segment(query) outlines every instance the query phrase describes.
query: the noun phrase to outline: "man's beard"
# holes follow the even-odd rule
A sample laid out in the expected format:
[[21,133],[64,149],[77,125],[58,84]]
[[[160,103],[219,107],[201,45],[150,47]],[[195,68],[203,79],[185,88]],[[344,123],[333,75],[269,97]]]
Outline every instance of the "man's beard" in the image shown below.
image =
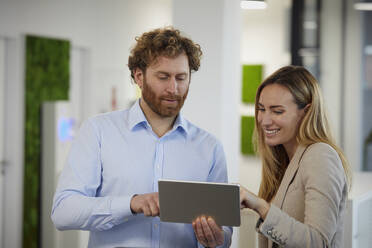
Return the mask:
[[[157,114],[162,117],[173,117],[177,115],[180,111],[187,97],[188,92],[188,88],[184,95],[180,96],[182,95],[169,94],[158,96],[156,94],[151,87],[147,83],[146,79],[144,78],[142,93],[142,97],[143,99],[151,109],[151,110]],[[173,106],[166,105],[162,103],[162,100],[166,100],[164,99],[173,100],[177,100],[177,105]]]

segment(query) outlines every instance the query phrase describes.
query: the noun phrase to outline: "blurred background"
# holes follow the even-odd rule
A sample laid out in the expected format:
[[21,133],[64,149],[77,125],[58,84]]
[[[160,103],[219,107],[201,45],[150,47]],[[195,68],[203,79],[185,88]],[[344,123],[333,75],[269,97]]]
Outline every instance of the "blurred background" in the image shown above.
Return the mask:
[[[200,70],[192,76],[189,95],[182,112],[186,118],[218,137],[223,143],[227,159],[230,182],[238,182],[257,194],[261,175],[260,161],[254,154],[251,141],[253,124],[255,90],[261,81],[280,67],[288,64],[303,65],[315,75],[321,86],[336,141],[344,150],[354,171],[354,181],[348,204],[344,247],[370,247],[372,240],[372,128],[372,1],[352,0],[271,0],[262,1],[226,0],[43,0],[0,0],[0,247],[7,248],[33,247],[52,248],[68,247],[73,248],[87,247],[88,232],[79,231],[58,232],[52,225],[50,215],[53,193],[71,143],[82,121],[95,114],[129,107],[141,95],[131,80],[127,64],[130,48],[134,45],[135,37],[150,29],[173,25],[202,46],[203,56]],[[257,217],[253,212],[243,211],[241,228],[235,228],[232,247],[256,247],[257,239],[254,227]]]

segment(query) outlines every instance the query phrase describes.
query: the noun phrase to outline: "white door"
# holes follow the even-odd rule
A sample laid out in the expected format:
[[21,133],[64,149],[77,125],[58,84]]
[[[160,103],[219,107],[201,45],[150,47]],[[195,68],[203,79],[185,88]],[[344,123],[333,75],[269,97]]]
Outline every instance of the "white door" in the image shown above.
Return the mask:
[[3,227],[4,197],[4,170],[3,166],[5,166],[4,151],[4,122],[5,122],[4,118],[5,102],[4,98],[5,84],[5,40],[0,37],[0,247],[4,247],[3,244],[3,231],[4,233]]

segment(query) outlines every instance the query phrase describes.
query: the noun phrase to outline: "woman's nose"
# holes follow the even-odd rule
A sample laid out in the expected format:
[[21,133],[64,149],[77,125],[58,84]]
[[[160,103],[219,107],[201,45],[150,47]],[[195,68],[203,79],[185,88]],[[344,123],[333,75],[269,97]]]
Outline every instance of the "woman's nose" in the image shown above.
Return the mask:
[[272,119],[269,113],[263,113],[261,117],[261,125],[268,126],[266,125],[271,125],[272,123]]

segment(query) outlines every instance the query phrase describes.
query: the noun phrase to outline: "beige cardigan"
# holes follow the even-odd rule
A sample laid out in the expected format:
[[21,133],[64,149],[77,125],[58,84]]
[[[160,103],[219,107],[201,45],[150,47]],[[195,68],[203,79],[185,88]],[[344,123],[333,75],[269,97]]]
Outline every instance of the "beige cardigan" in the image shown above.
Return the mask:
[[257,231],[260,233],[259,238],[259,248],[285,247],[317,248],[324,247],[342,247],[343,237],[343,227],[344,213],[347,195],[347,186],[344,172],[341,161],[336,151],[330,146],[324,143],[317,143],[307,147],[299,146],[286,171],[279,188],[264,221],[260,219],[257,224]]

